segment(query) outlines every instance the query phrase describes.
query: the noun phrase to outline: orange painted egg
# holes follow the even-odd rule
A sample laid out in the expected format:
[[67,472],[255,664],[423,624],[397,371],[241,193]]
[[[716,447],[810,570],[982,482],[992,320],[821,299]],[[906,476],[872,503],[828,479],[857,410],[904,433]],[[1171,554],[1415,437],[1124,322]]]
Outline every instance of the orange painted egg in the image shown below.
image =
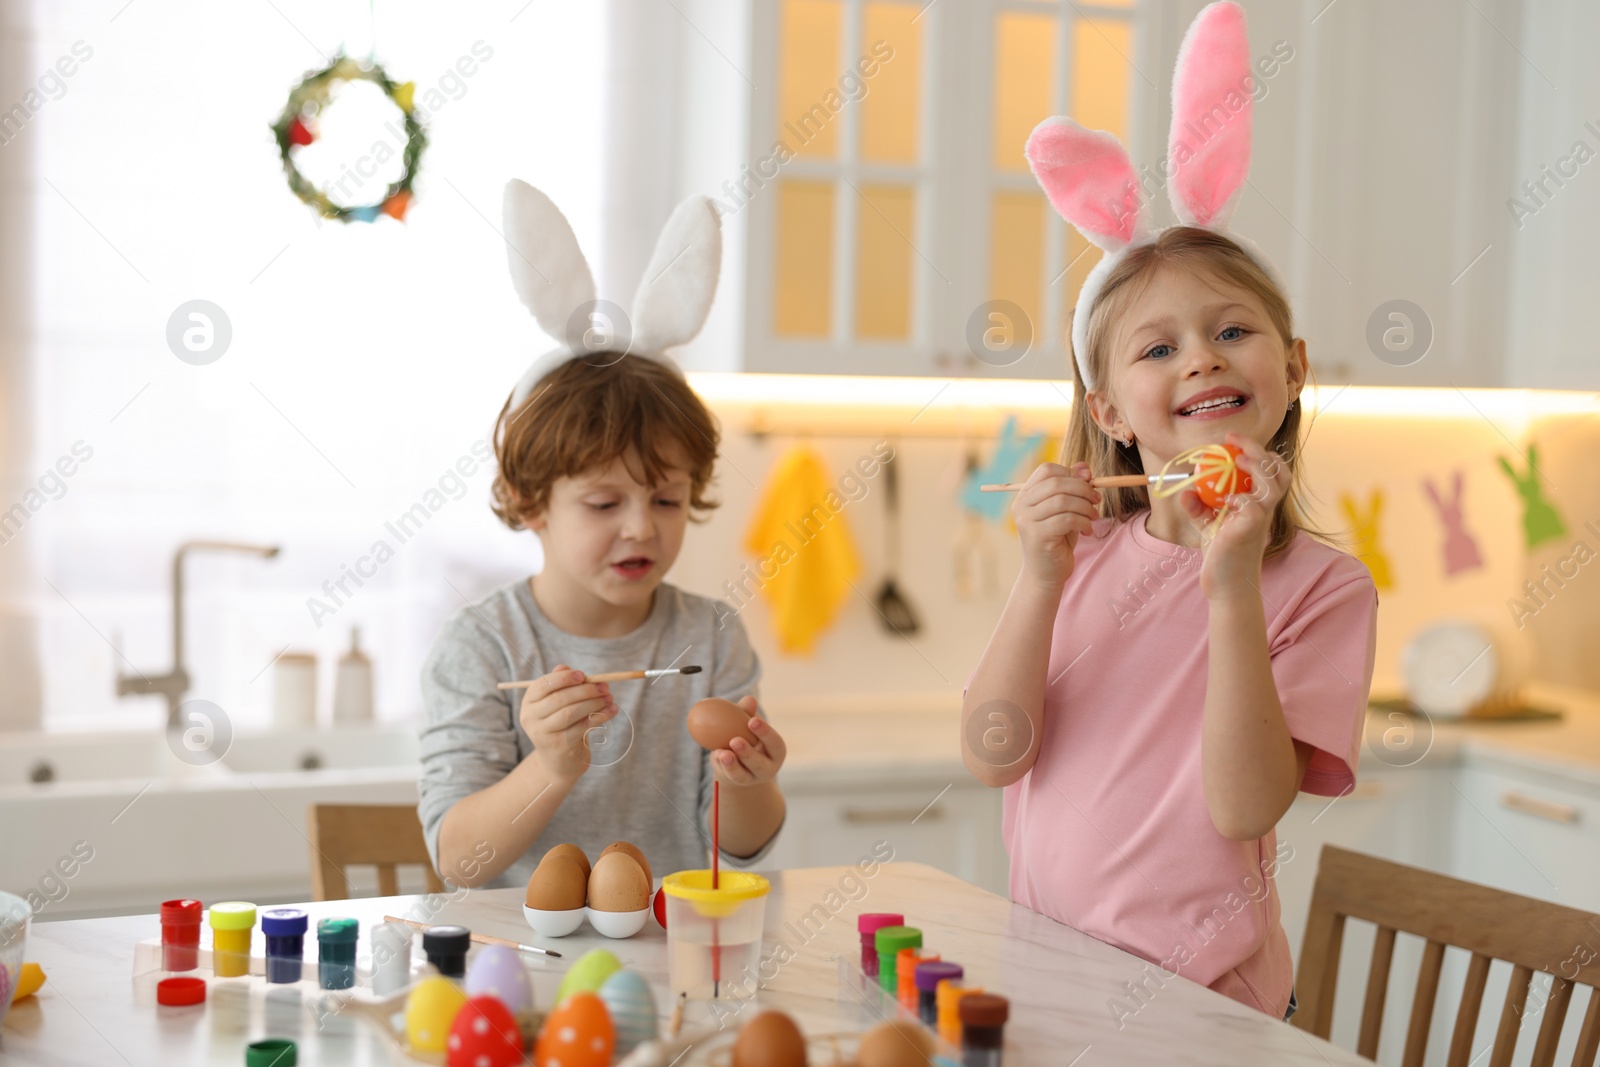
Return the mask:
[[611,1059],[615,1043],[615,1030],[608,1011],[600,997],[593,993],[580,991],[572,994],[548,1015],[535,1047],[534,1062],[537,1067],[607,1067]]
[[1228,495],[1251,492],[1252,484],[1250,477],[1233,463],[1243,451],[1240,447],[1230,444],[1220,446],[1229,453],[1230,461],[1224,462],[1218,457],[1208,456],[1201,459],[1196,465],[1196,469],[1205,472],[1196,482],[1194,487],[1202,502],[1212,509],[1222,508]]

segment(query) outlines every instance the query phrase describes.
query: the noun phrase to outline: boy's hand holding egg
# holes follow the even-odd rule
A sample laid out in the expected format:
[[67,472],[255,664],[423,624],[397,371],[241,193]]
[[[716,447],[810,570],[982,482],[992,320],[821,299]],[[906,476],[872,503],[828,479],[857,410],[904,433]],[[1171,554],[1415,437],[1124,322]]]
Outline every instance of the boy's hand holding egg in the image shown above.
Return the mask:
[[1048,591],[1058,593],[1073,571],[1075,545],[1079,535],[1089,532],[1091,523],[1099,517],[1101,493],[1089,483],[1091,473],[1087,463],[1079,463],[1070,468],[1054,463],[1045,463],[1036,468],[1012,503],[1012,516],[1019,533],[1023,552],[1023,572]]
[[716,779],[734,786],[746,786],[773,781],[786,756],[786,746],[780,735],[763,719],[756,715],[757,703],[753,697],[746,696],[736,703],[719,698],[708,698],[695,703],[688,714],[687,727],[693,739],[709,752],[712,770]]
[[590,766],[590,752],[585,737],[588,731],[609,721],[619,713],[606,683],[589,683],[584,673],[562,664],[524,689],[518,720],[534,745],[534,756],[552,780],[570,783],[582,776]]

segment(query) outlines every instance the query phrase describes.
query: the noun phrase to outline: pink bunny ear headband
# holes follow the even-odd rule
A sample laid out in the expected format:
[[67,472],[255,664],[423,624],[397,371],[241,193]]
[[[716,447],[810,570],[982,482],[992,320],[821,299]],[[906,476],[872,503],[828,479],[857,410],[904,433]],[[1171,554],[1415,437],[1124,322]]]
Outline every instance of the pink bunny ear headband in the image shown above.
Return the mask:
[[657,360],[681,376],[682,371],[664,352],[691,340],[702,329],[714,296],[720,269],[721,241],[719,216],[708,197],[693,196],[680,203],[664,226],[633,302],[630,320],[610,324],[616,335],[598,346],[591,337],[591,312],[601,314],[591,270],[564,215],[542,191],[514,178],[506,186],[503,203],[504,230],[512,285],[543,330],[559,344],[536,359],[518,382],[511,396],[510,411],[518,410],[541,379],[570,360],[603,352],[623,352]]
[[[1180,224],[1212,230],[1236,242],[1282,290],[1281,276],[1254,243],[1230,230],[1228,225],[1247,177],[1250,159],[1253,85],[1243,9],[1233,1],[1208,4],[1196,17],[1179,48],[1173,83],[1173,115],[1167,154],[1168,192]],[[1105,253],[1081,286],[1072,320],[1072,346],[1078,370],[1086,389],[1094,388],[1087,363],[1087,331],[1091,312],[1106,277],[1131,249],[1155,242],[1157,237],[1133,167],[1123,146],[1109,132],[1088,130],[1065,116],[1043,120],[1030,135],[1025,153],[1033,173],[1058,213]]]

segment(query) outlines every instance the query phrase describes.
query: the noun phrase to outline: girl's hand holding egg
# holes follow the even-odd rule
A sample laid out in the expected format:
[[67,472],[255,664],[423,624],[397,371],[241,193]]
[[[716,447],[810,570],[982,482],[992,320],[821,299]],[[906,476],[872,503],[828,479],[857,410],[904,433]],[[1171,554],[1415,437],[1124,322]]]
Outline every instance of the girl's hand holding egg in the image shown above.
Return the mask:
[[736,703],[718,698],[710,698],[697,702],[690,710],[687,722],[688,731],[701,746],[709,751],[712,770],[716,779],[734,786],[746,786],[773,781],[786,756],[786,746],[780,735],[763,719],[756,715],[757,703],[753,697],[746,696]]
[[534,745],[534,756],[552,780],[570,783],[582,776],[590,766],[590,753],[586,739],[588,731],[609,721],[619,713],[606,683],[589,683],[584,673],[562,664],[524,689],[518,720]]
[[1292,474],[1287,464],[1255,440],[1230,431],[1225,442],[1236,463],[1247,491],[1229,493],[1225,498],[1209,500],[1197,488],[1183,491],[1179,500],[1190,519],[1210,532],[1202,541],[1204,554],[1200,574],[1201,590],[1208,599],[1240,595],[1259,597],[1261,567],[1277,506],[1287,491]]
[[1023,552],[1023,572],[1046,590],[1057,595],[1073,571],[1075,543],[1079,535],[1088,532],[1091,524],[1099,515],[1101,493],[1088,482],[1091,474],[1088,464],[1079,463],[1070,468],[1054,463],[1044,463],[1037,468],[1017,494],[1012,506],[1012,516],[1020,536]]

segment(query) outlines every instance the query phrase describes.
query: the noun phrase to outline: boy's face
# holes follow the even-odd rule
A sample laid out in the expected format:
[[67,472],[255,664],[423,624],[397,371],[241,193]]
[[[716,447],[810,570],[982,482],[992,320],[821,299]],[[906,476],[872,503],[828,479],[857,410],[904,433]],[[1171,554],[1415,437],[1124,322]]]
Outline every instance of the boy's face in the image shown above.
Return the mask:
[[547,572],[555,572],[605,603],[627,608],[647,603],[680,552],[689,513],[692,481],[675,448],[664,453],[668,463],[661,485],[645,486],[634,477],[644,467],[633,451],[604,467],[554,481],[546,510],[526,523],[539,534],[545,555]]
[[1163,463],[1178,453],[1199,445],[1221,443],[1228,432],[1237,432],[1266,446],[1281,425],[1290,402],[1297,397],[1307,374],[1304,342],[1297,340],[1286,348],[1260,301],[1253,294],[1197,272],[1163,266],[1130,308],[1110,340],[1108,387],[1089,398],[1100,425],[1118,439],[1132,433],[1146,462]]

